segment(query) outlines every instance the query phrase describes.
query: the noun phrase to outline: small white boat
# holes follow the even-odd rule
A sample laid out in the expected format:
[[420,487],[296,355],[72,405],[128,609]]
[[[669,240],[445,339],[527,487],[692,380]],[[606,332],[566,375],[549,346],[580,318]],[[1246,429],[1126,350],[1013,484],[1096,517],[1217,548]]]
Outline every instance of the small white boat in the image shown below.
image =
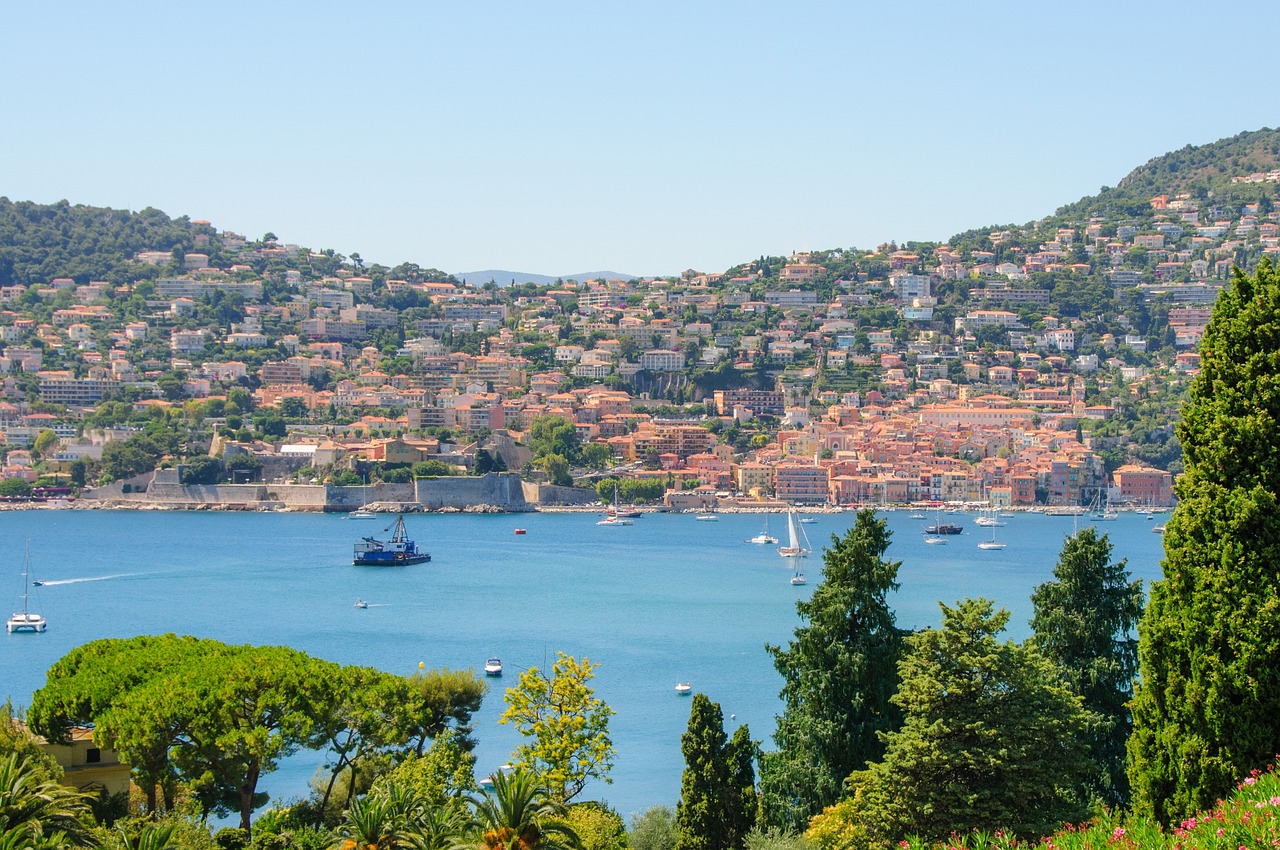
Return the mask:
[[501,659],[496,657],[491,657],[486,662],[484,666],[484,672],[486,676],[495,677],[501,677],[503,670]]
[[766,513],[764,525],[761,532],[747,541],[748,543],[764,545],[777,545],[778,539],[769,534],[768,529],[768,518]]
[[695,516],[695,521],[710,522],[714,522],[718,521],[718,516],[714,514],[701,514]]
[[377,519],[378,515],[375,513],[364,508],[363,508],[347,513],[347,519]]
[[29,568],[29,545],[28,543],[22,576],[24,580],[23,603],[22,611],[13,613],[7,620],[7,631],[11,634],[15,632],[31,632],[36,633],[45,632],[47,625],[46,619],[43,615],[29,611],[29,589],[30,585]]
[[805,574],[797,572],[791,577],[790,582],[791,585],[796,586],[805,585],[807,581]]
[[1165,532],[1165,525],[1161,524],[1160,525],[1156,525],[1151,528],[1153,533],[1162,534]]
[[978,544],[978,548],[984,550],[1001,550],[1006,548],[1006,544],[992,540],[988,541],[984,541]]
[[675,685],[675,693],[680,696],[685,696],[691,694],[692,690],[691,684],[686,682],[680,682]]
[[605,518],[597,522],[597,526],[611,527],[628,526],[633,525],[633,520],[627,518],[614,515],[606,515]]
[[368,602],[361,598],[357,598],[353,606],[358,609],[368,609]]
[[924,543],[932,545],[945,545],[947,541],[945,537],[937,536],[931,536],[924,538]]
[[923,513],[916,512],[909,515],[909,519],[918,520],[923,520],[927,518]]
[[818,521],[816,518],[809,517],[805,517],[798,520],[803,524],[812,524]]

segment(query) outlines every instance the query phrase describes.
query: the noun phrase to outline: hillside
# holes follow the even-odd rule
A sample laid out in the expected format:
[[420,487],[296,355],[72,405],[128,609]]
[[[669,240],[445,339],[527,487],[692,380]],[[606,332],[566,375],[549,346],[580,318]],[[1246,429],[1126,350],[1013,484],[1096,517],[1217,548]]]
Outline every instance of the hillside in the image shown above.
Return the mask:
[[1082,218],[1144,213],[1150,210],[1150,198],[1160,195],[1174,196],[1186,194],[1197,200],[1227,205],[1250,201],[1275,200],[1280,193],[1280,182],[1245,182],[1239,179],[1253,174],[1270,172],[1280,168],[1280,130],[1264,128],[1199,146],[1190,145],[1154,158],[1131,172],[1114,187],[1104,187],[1100,193],[1059,208],[1054,215],[1060,218]]

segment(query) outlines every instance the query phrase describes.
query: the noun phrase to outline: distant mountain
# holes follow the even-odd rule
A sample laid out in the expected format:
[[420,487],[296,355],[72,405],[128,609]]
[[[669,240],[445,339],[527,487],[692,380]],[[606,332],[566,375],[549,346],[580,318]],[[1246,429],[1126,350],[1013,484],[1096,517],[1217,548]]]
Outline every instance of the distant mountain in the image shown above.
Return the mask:
[[491,280],[500,286],[525,283],[533,283],[539,285],[547,285],[554,284],[556,280],[573,280],[578,281],[607,279],[633,280],[638,276],[608,271],[600,271],[551,276],[505,270],[483,270],[463,273],[454,273],[454,277],[468,284],[476,284],[481,285]]
[[1264,128],[1198,146],[1190,145],[1154,158],[1131,172],[1114,187],[1105,187],[1097,194],[1060,208],[1056,216],[1078,218],[1095,215],[1138,214],[1150,211],[1150,198],[1163,194],[1171,198],[1185,193],[1203,204],[1229,204],[1242,201],[1275,200],[1280,193],[1280,183],[1272,182],[1251,183],[1233,179],[1280,169],[1280,130]]

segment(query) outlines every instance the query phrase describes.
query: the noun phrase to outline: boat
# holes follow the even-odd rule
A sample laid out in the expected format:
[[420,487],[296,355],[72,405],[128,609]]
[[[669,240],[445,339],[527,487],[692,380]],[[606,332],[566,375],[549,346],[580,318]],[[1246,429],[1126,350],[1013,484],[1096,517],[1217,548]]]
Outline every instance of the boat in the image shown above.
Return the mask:
[[387,540],[380,540],[371,536],[362,538],[355,546],[353,564],[359,566],[400,566],[427,562],[431,560],[430,554],[417,549],[414,541],[408,538],[403,519],[403,515],[399,515],[394,523],[392,536]]
[[525,528],[517,528],[513,530],[515,535],[524,535],[527,533]]
[[613,504],[606,508],[605,518],[597,522],[598,526],[612,527],[617,526],[629,526],[633,524],[633,520],[631,517],[619,512],[618,505],[618,489],[615,485],[613,497]]
[[497,657],[492,657],[486,660],[484,667],[484,672],[486,676],[493,677],[501,677],[503,670],[501,659]]
[[986,514],[979,517],[974,520],[975,525],[986,527],[1003,527],[1007,524],[1001,521],[993,514]]
[[944,545],[948,542],[945,537],[933,535],[924,538],[924,543],[932,545]]
[[991,539],[982,541],[978,544],[978,548],[984,550],[1000,550],[1006,548],[1006,543],[996,541],[996,535],[995,528],[992,526],[991,535]]
[[908,518],[915,520],[923,520],[928,518],[924,514],[917,512],[911,513]]
[[811,550],[807,537],[801,527],[799,527],[794,509],[789,507],[788,512],[788,544],[777,549],[778,553],[784,557],[803,557],[809,554]]
[[675,685],[675,693],[680,696],[685,696],[692,693],[692,687],[690,683],[684,682],[680,682]]
[[[940,519],[941,511],[935,512],[935,519],[934,524],[926,527],[923,532],[931,538],[937,538],[943,535],[957,535],[963,533],[963,529],[960,525],[952,523],[943,523]],[[926,542],[930,542],[930,538],[926,538]]]
[[368,602],[361,598],[357,598],[353,606],[358,609],[368,609]]
[[347,519],[374,519],[379,518],[377,514],[364,508],[360,508],[347,514]]
[[7,620],[7,631],[11,634],[15,632],[31,632],[35,633],[44,632],[47,626],[47,620],[43,615],[29,611],[29,595],[30,579],[29,572],[29,543],[28,545],[22,574],[24,579],[23,602],[22,611],[13,613]]
[[805,585],[807,581],[806,577],[800,568],[801,564],[803,563],[801,559],[795,559],[795,569],[789,583],[793,586]]
[[798,520],[802,524],[812,524],[818,521],[816,518],[809,517],[805,517]]
[[718,521],[718,516],[714,514],[700,514],[695,516],[695,521],[710,522],[714,522]]
[[642,511],[631,509],[633,510],[622,511],[618,510],[616,504],[614,508],[615,515],[621,518],[628,518],[632,519],[641,517]]
[[1165,525],[1161,524],[1152,527],[1152,533],[1163,534],[1165,531]]
[[766,545],[776,545],[779,540],[768,533],[768,518],[766,513],[764,526],[761,532],[747,541],[748,543]]

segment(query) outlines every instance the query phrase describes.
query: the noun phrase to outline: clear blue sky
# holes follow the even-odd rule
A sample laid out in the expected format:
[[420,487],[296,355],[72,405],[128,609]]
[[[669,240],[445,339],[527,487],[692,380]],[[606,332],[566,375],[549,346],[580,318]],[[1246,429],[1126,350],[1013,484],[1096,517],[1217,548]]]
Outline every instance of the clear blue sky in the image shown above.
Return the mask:
[[637,275],[719,270],[762,254],[945,238],[973,226],[1028,221],[1121,179],[1131,168],[1169,150],[1280,123],[1268,38],[1280,24],[1280,3],[1244,2],[1221,12],[1203,2],[1009,3],[806,2],[423,2],[11,3],[3,16],[4,80],[0,90],[0,196],[187,214],[255,238],[270,230],[284,240],[392,265],[407,260],[453,272],[496,268],[557,275],[606,269]]

